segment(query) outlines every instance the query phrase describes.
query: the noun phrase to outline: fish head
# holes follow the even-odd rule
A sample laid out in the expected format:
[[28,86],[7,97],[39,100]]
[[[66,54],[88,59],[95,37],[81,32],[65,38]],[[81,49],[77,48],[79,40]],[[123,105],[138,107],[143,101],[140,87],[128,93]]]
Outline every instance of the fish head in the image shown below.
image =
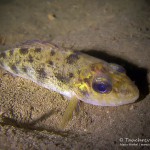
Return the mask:
[[101,62],[100,63],[96,63],[89,66],[80,71],[78,80],[75,84],[76,90],[76,94],[79,99],[87,103],[94,104],[92,105],[109,106],[117,106],[125,104],[133,103],[134,102],[138,99],[139,95],[139,91],[135,84],[131,80],[126,74],[126,73],[125,69],[121,66],[116,64]]

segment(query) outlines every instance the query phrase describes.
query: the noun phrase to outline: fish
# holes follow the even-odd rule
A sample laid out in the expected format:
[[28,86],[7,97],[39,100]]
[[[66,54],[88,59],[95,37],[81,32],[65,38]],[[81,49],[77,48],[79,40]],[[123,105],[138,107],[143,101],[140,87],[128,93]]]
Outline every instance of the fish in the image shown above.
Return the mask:
[[55,91],[67,97],[70,101],[67,107],[65,112],[61,123],[61,127],[65,127],[67,123],[71,119],[74,111],[77,107],[80,101],[90,104],[100,106],[118,106],[135,102],[139,97],[139,91],[137,87],[133,81],[127,76],[125,68],[120,65],[113,63],[109,63],[105,61],[83,53],[78,51],[76,51],[61,47],[46,41],[35,40],[31,41],[27,41],[20,45],[8,50],[0,52],[0,66],[4,69],[16,76],[28,79],[47,89]]

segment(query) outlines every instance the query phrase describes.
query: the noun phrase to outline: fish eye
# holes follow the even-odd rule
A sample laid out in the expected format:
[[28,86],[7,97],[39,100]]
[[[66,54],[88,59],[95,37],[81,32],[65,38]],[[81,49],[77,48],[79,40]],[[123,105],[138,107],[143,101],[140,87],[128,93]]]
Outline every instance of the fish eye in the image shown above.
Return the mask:
[[125,68],[117,64],[115,64],[111,63],[110,66],[112,69],[117,71],[121,73],[126,73],[126,72]]
[[108,93],[112,90],[112,86],[110,81],[106,78],[101,77],[97,77],[99,78],[94,79],[92,84],[92,88],[97,92],[102,94],[107,93]]

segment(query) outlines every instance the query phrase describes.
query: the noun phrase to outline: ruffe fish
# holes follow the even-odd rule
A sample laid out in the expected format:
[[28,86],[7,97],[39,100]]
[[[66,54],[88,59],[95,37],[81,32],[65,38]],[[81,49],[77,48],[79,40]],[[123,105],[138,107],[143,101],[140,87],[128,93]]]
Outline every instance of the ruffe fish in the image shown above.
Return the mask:
[[71,118],[73,111],[76,107],[79,100],[91,104],[101,106],[117,106],[134,102],[138,99],[139,95],[139,90],[126,74],[125,70],[122,66],[113,63],[109,63],[105,61],[85,54],[78,51],[75,51],[56,46],[48,42],[40,41],[36,40],[31,42],[29,41],[24,43],[24,44],[12,49],[0,52],[0,65],[1,67],[15,75],[31,80],[41,86],[46,88],[57,92],[69,98],[70,99],[70,103],[67,108],[62,122],[62,126],[65,126],[66,122]]

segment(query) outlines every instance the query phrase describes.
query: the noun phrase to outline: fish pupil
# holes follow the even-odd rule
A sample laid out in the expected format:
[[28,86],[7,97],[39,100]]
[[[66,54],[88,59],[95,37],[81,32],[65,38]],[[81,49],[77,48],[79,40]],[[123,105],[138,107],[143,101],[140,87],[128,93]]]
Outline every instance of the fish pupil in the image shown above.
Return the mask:
[[97,83],[93,83],[93,88],[96,92],[104,94],[102,93],[109,93],[112,89],[112,87],[110,83],[106,82],[101,82]]
[[105,90],[107,89],[105,84],[98,84],[97,88],[98,88],[99,91],[103,92],[107,91]]

